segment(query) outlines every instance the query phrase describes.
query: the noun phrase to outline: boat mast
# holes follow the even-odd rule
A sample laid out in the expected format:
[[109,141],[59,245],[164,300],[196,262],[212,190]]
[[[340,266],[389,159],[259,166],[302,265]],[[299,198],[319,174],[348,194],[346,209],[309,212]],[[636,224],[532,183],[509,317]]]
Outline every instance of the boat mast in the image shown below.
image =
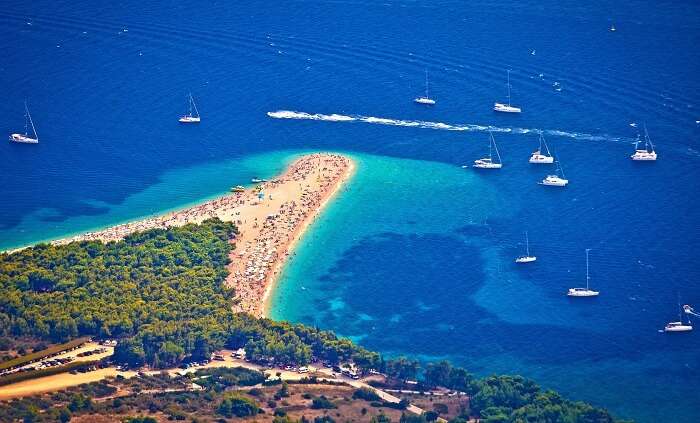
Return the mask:
[[489,131],[489,139],[490,137],[489,144],[489,160],[491,157],[491,145],[493,145],[493,148],[496,149],[496,157],[498,157],[498,163],[501,163],[501,155],[498,151],[498,146],[496,145],[496,141],[493,137],[493,132]]
[[526,238],[526,254],[528,258],[530,256],[529,249],[529,244],[528,233],[526,230],[525,234]]
[[188,103],[188,113],[189,117],[192,117],[192,107],[193,101],[191,93],[192,92],[188,93],[189,100]]
[[195,111],[196,115],[197,118],[201,117],[200,116],[195,103],[191,94],[190,92],[190,96],[191,104]]
[[[540,143],[544,145],[547,152],[547,155],[551,157],[551,153],[549,149],[547,143],[546,145],[546,141],[543,136],[542,132],[540,132]],[[540,149],[541,151],[541,147],[540,145]]]
[[429,98],[429,91],[428,76],[428,72],[426,68],[425,70],[425,97],[428,98]]
[[493,139],[492,133],[489,131],[490,138],[489,143],[489,161],[492,161],[492,148],[494,140]]
[[[677,294],[677,295],[679,311],[679,321],[682,325],[683,322],[682,317],[682,308],[680,302],[680,293]],[[688,320],[689,321],[690,321],[689,317]]]
[[564,178],[565,178],[565,173],[564,175],[563,167],[561,165],[560,160],[557,160],[557,164],[558,170],[561,174],[561,177]]
[[645,148],[648,152],[648,148],[651,144],[652,152],[654,151],[654,147],[649,137],[647,129],[646,124],[644,124],[645,143]]
[[510,84],[509,79],[510,70],[507,70],[507,90],[508,96],[507,94],[508,100],[508,106],[512,105],[511,104],[511,103]]
[[26,101],[25,102],[25,136],[27,135],[28,129],[28,123],[32,125],[31,126],[33,131],[33,138],[37,140],[38,140],[38,136],[36,132],[34,124],[29,111],[28,108]]
[[590,249],[587,249],[585,250],[586,254],[586,289],[589,290],[589,278],[590,280],[589,273],[589,253]]
[[25,101],[25,130],[24,135],[27,136],[28,134],[28,121],[29,123],[28,115],[28,111],[27,106]]

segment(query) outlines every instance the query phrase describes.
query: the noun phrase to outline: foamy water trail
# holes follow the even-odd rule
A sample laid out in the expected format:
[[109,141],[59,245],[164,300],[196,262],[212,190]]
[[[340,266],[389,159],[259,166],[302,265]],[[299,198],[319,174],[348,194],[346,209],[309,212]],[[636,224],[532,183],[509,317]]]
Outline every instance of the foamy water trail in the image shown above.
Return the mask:
[[297,111],[281,110],[267,113],[270,118],[281,119],[310,120],[333,122],[360,122],[372,124],[440,130],[475,132],[488,132],[519,134],[539,133],[541,131],[545,135],[564,137],[580,140],[624,142],[634,142],[632,138],[615,137],[607,135],[596,135],[585,133],[548,129],[512,127],[500,127],[489,125],[467,124],[454,124],[417,120],[404,120],[369,116],[355,115],[329,114],[310,113]]

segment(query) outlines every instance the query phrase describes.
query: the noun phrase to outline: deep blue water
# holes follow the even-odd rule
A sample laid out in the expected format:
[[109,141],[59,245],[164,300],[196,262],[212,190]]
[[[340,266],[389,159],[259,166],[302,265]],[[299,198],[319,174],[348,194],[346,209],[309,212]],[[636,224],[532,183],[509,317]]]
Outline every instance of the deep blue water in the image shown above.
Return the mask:
[[[665,417],[678,422],[700,421],[700,341],[697,333],[671,337],[656,333],[675,314],[678,293],[685,303],[700,305],[699,229],[700,121],[700,4],[694,1],[599,1],[377,2],[361,1],[159,4],[125,1],[97,6],[88,1],[38,2],[5,1],[0,12],[0,81],[5,99],[0,104],[0,127],[6,134],[22,127],[22,100],[27,99],[42,143],[34,147],[0,142],[0,247],[7,248],[132,219],[216,195],[256,174],[273,174],[299,151],[326,149],[353,153],[359,163],[356,178],[314,227],[285,271],[273,316],[328,327],[382,352],[426,358],[447,357],[480,373],[519,372],[573,396],[611,408],[622,416],[649,422]],[[535,129],[544,129],[572,184],[564,190],[548,190],[534,183],[546,172],[525,162],[536,143]],[[497,173],[478,173],[459,167],[485,153],[487,125],[493,128],[506,166]],[[636,131],[631,122],[646,122],[661,158],[657,163],[638,164],[628,161]],[[585,248],[591,248],[592,282],[603,294],[586,303],[569,301],[561,294],[585,279]],[[490,104],[505,97],[505,71],[510,67],[513,101],[525,111],[519,116],[494,115]],[[343,114],[356,119],[348,122],[305,119],[272,119],[267,113],[281,110],[304,113]],[[182,128],[175,119],[186,110],[186,92],[192,91],[203,117],[202,125]],[[523,230],[528,230],[538,263],[522,269],[511,263],[522,248]],[[421,91],[426,67],[437,107],[419,108],[410,100]],[[552,90],[554,80],[562,83],[562,92]]]

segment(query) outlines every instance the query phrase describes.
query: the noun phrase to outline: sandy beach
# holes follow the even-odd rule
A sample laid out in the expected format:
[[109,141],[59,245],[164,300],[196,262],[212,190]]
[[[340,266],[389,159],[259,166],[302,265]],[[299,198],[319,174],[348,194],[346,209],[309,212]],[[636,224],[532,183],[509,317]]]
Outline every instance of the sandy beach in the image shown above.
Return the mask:
[[239,234],[232,242],[236,245],[231,256],[230,273],[226,283],[235,289],[234,310],[260,316],[266,313],[268,300],[275,282],[287,258],[294,254],[293,247],[328,202],[352,176],[355,166],[351,159],[337,154],[327,153],[316,153],[303,156],[295,160],[282,175],[269,181],[259,183],[256,187],[227,195],[190,207],[163,215],[123,224],[98,231],[90,232],[51,242],[57,245],[75,241],[96,240],[106,242],[119,240],[132,233],[155,228],[165,228],[200,222],[213,217],[232,222],[238,227]]

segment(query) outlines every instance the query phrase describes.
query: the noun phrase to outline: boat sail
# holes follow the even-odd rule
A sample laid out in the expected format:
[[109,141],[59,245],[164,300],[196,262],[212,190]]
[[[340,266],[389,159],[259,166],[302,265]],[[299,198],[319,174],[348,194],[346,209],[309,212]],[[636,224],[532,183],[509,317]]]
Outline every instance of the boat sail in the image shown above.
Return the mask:
[[518,263],[528,263],[533,262],[537,260],[537,256],[531,256],[530,254],[529,247],[529,243],[528,234],[526,230],[525,234],[526,242],[526,254],[520,256],[516,258],[515,262]]
[[590,249],[586,249],[586,288],[570,288],[567,293],[567,296],[572,297],[593,297],[599,295],[599,291],[594,291],[589,288],[589,279],[590,281],[589,272],[589,253]]
[[[644,135],[645,145],[643,149],[639,149],[639,144],[640,140],[638,138],[635,144],[635,153],[629,157],[634,161],[655,161],[657,158],[657,154],[651,141],[645,124],[644,126]],[[651,148],[651,151],[648,150]]]
[[555,175],[548,175],[538,184],[549,186],[555,186],[562,187],[567,186],[570,180],[566,179],[562,168],[559,161],[556,161],[557,166]]
[[435,105],[436,101],[429,96],[429,91],[428,72],[426,68],[425,73],[425,95],[420,97],[415,98],[414,101],[416,103],[426,105]]
[[513,113],[521,113],[521,108],[517,107],[511,105],[510,82],[509,74],[510,76],[510,70],[507,70],[507,93],[508,103],[506,104],[496,102],[494,105],[493,110],[498,112]]
[[[37,144],[39,141],[37,133],[32,119],[28,109],[26,100],[24,104],[25,112],[25,123],[24,134],[14,133],[9,136],[9,141],[19,143],[33,144]],[[30,137],[28,130],[31,126],[32,134]]]
[[180,123],[200,123],[201,119],[191,93],[190,92],[188,97],[189,105],[188,114],[180,117],[179,120]]
[[[554,161],[554,157],[552,156],[544,138],[542,132],[540,132],[539,137],[539,146],[537,150],[533,152],[529,160],[529,163],[536,164],[552,164]],[[543,154],[543,145],[546,152],[546,154]]]
[[[491,131],[489,131],[489,153],[488,157],[475,160],[473,167],[481,169],[498,169],[502,168],[502,161],[493,136]],[[493,161],[492,153],[494,149],[496,153],[497,161]]]

